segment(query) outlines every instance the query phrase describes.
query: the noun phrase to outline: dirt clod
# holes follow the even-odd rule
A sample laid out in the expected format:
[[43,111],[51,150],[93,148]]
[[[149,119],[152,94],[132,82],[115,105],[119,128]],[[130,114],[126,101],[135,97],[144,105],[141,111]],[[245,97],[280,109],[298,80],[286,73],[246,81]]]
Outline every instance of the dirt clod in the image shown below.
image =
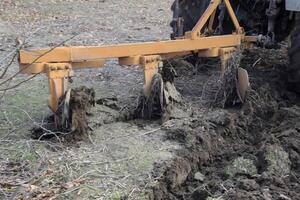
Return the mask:
[[171,183],[170,187],[173,189],[177,187],[178,187],[185,182],[188,176],[191,171],[191,167],[188,161],[183,158],[177,158],[169,168],[168,172],[167,170],[166,172],[166,176],[170,183]]
[[[173,170],[168,169],[165,175],[160,181],[160,187],[154,189],[154,199],[271,199],[284,199],[289,198],[300,199],[298,192],[300,188],[299,161],[300,144],[299,131],[299,99],[286,90],[282,70],[287,63],[283,61],[283,56],[287,53],[279,49],[275,52],[271,50],[256,49],[244,53],[241,62],[248,71],[252,88],[248,92],[246,101],[243,105],[237,104],[226,109],[220,109],[220,107],[212,107],[207,104],[200,104],[201,109],[196,111],[189,117],[184,119],[184,122],[177,119],[171,120],[172,127],[166,126],[168,138],[180,142],[184,149],[178,152],[178,158],[189,161],[190,170],[183,170],[187,164],[176,159],[173,162]],[[199,99],[195,97],[197,93],[186,93],[187,88],[191,92],[199,90],[197,80],[211,77],[208,75],[195,75],[187,79],[179,77],[179,86],[183,88],[183,100],[199,106]],[[205,175],[205,179],[200,181],[194,176],[199,172]],[[254,70],[251,63],[255,62],[259,59],[261,60]],[[229,97],[230,101],[235,100],[226,95],[223,97]],[[216,88],[212,87],[213,93]],[[203,87],[208,87],[202,84]]]
[[203,182],[205,178],[205,177],[201,172],[197,172],[196,174],[195,172],[194,179],[202,182]]
[[255,180],[251,179],[242,179],[238,181],[238,187],[241,189],[248,191],[254,191],[258,189],[259,187],[259,186],[256,182]]
[[256,174],[257,173],[257,169],[253,161],[249,159],[246,159],[242,157],[239,157],[235,159],[230,165],[226,167],[225,174],[231,178],[237,175],[239,175],[243,174],[252,176]]
[[83,86],[75,89],[71,89],[61,98],[59,103],[59,107],[55,114],[47,118],[47,124],[33,129],[32,134],[33,139],[40,139],[51,138],[56,137],[57,138],[61,137],[68,140],[79,140],[86,139],[89,128],[88,123],[87,116],[91,111],[91,107],[95,105],[95,94],[94,90]]
[[284,151],[282,147],[277,145],[269,145],[271,146],[267,146],[264,150],[263,157],[263,161],[261,161],[266,163],[265,169],[268,173],[276,175],[278,177],[282,177],[286,176],[290,174],[291,164],[291,162],[289,158],[289,154],[288,153]]

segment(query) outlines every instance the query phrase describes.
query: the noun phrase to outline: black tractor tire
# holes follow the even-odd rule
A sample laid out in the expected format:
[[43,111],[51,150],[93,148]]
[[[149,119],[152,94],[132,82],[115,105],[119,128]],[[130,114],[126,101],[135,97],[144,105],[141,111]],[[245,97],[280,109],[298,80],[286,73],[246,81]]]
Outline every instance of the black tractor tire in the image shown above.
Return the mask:
[[[246,35],[260,35],[258,34],[266,35],[268,30],[268,18],[266,12],[269,6],[269,2],[265,0],[230,0],[231,4],[242,27],[245,29]],[[170,24],[173,29],[173,33],[171,35],[172,39],[183,36],[186,31],[191,31],[198,21],[209,5],[211,0],[175,0],[171,8],[173,12],[173,19]],[[276,35],[275,39],[278,43],[288,37],[294,26],[294,21],[290,19],[290,13],[285,11],[285,3],[283,0],[278,6],[283,9],[280,9],[278,16],[276,20],[275,35]],[[226,11],[223,23],[223,32],[218,34],[231,34],[234,28],[234,27],[229,16]],[[178,30],[177,21],[179,18],[183,20],[183,30]],[[219,23],[214,23],[214,29],[218,24]],[[178,9],[176,9],[176,2],[178,2]],[[217,17],[220,11],[217,10]]]
[[297,13],[296,15],[295,28],[293,33],[291,37],[291,46],[289,50],[290,66],[289,64],[288,73],[288,83],[289,89],[290,89],[300,94],[300,13]]
[[[173,29],[173,33],[171,34],[171,38],[179,37],[183,36],[184,33],[191,30],[196,24],[200,18],[207,8],[210,2],[210,0],[178,0],[179,8],[179,10],[176,10],[176,4],[177,0],[175,0],[173,4],[172,5],[171,9],[173,13],[173,20],[170,24],[170,25]],[[175,26],[176,26],[176,20],[179,18],[183,19],[183,32],[179,33]]]

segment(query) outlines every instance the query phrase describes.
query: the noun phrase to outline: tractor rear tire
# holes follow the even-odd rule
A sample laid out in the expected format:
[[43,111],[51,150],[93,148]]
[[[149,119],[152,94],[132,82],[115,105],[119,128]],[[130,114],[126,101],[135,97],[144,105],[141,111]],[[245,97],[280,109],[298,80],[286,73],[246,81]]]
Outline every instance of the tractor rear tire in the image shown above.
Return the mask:
[[[207,8],[210,2],[210,0],[178,0],[179,1],[179,9],[180,10],[176,11],[176,0],[173,2],[171,9],[173,13],[173,21],[169,25],[173,28],[173,32],[171,38],[180,37],[184,35],[181,35],[188,31],[191,31],[198,21]],[[184,19],[183,20],[183,33],[179,33],[176,27],[176,22],[178,18]]]
[[297,13],[296,20],[295,28],[293,34],[291,38],[291,46],[289,50],[290,65],[288,69],[288,84],[289,88],[299,94],[300,94],[300,13]]

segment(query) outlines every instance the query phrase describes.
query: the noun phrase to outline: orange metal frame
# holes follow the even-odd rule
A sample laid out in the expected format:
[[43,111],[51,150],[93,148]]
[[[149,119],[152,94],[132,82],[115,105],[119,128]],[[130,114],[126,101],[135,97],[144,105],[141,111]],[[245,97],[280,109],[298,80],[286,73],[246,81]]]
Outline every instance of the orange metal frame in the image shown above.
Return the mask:
[[[53,49],[21,50],[19,56],[20,68],[20,72],[33,74],[40,73],[44,73],[48,74],[50,93],[48,105],[54,113],[57,110],[59,98],[64,94],[67,88],[67,79],[72,76],[73,70],[94,67],[102,67],[107,59],[118,58],[120,65],[140,65],[144,67],[144,94],[148,97],[150,90],[151,82],[153,75],[159,71],[159,66],[162,66],[162,60],[192,54],[198,54],[199,57],[221,57],[223,71],[226,64],[226,61],[236,49],[242,45],[247,47],[256,41],[256,37],[247,37],[239,23],[231,6],[229,0],[211,0],[210,4],[191,32],[186,32],[184,37],[173,40],[152,42],[136,43],[101,46],[81,46],[59,47]],[[235,29],[232,34],[219,36],[205,36],[201,31],[207,23],[207,32],[213,33],[213,25],[217,8],[224,1],[230,17],[234,25]]]

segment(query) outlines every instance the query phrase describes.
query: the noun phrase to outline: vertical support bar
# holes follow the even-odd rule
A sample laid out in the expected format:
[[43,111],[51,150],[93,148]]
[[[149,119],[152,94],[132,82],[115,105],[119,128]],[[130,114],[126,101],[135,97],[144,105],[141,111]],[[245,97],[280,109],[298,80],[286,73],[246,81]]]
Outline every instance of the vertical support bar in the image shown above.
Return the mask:
[[213,24],[215,19],[216,11],[215,9],[214,11],[210,18],[208,26],[208,33],[211,34],[213,33]]
[[141,57],[141,63],[144,68],[144,89],[143,87],[144,94],[147,98],[151,93],[151,87],[153,76],[157,73],[158,73],[160,65],[162,65],[161,56],[157,56],[145,56]]
[[57,111],[58,107],[59,100],[65,93],[67,89],[68,85],[68,78],[72,76],[73,72],[71,68],[71,65],[66,63],[58,63],[54,64],[46,64],[46,67],[49,85],[49,92],[48,105],[50,108],[54,113]]
[[220,54],[221,64],[221,70],[222,74],[224,74],[226,70],[226,69],[228,66],[228,61],[232,56],[233,54],[236,50],[237,49],[233,47],[231,48],[224,48],[220,49],[219,56]]
[[49,88],[50,96],[49,94],[48,104],[50,108],[53,112],[56,112],[58,105],[59,98],[63,95],[65,91],[65,87],[66,87],[64,78],[49,78],[49,76],[48,75],[49,81]]
[[221,73],[224,74],[227,67],[227,64],[228,58],[224,57],[226,56],[221,56],[220,60],[221,58]]

